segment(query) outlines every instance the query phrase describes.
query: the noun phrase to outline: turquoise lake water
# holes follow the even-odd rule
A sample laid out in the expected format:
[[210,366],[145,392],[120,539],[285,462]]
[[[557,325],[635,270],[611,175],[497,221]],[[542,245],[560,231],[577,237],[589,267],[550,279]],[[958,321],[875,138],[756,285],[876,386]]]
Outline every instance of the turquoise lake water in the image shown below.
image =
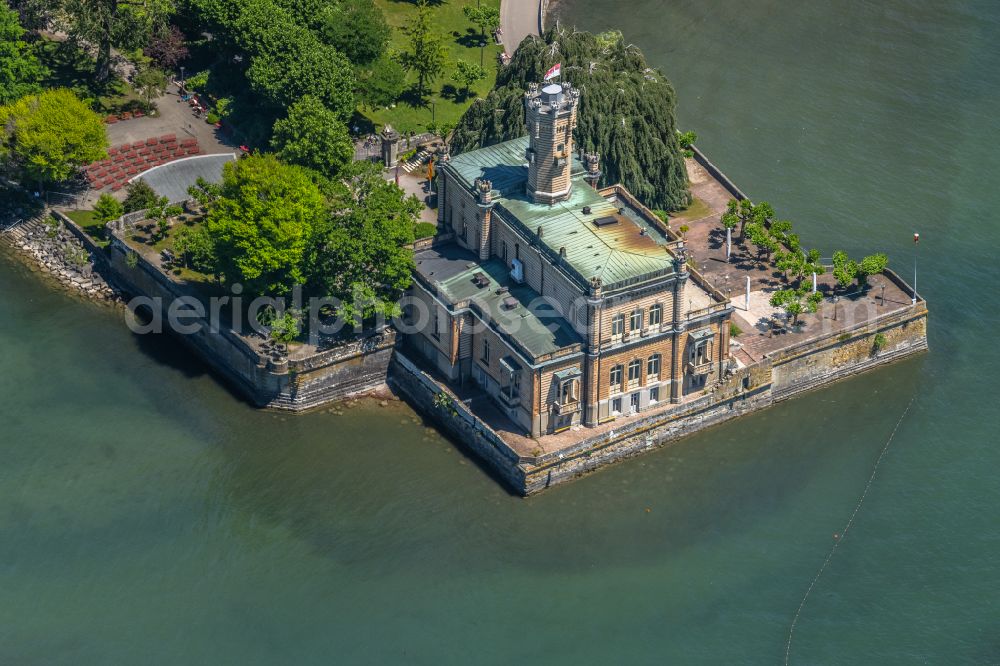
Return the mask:
[[802,608],[791,651],[791,663],[1000,663],[1000,453],[997,247],[1000,243],[1000,4],[993,2],[735,2],[570,0],[559,9],[564,20],[593,31],[617,26],[672,78],[680,97],[680,124],[699,133],[699,145],[754,198],[768,199],[814,246],[860,253],[882,248],[903,274],[911,270],[913,230],[921,232],[920,288],[931,306],[930,353],[811,394],[527,500],[511,496],[474,462],[401,405],[358,404],[343,413],[287,417],[255,411],[234,397],[172,340],[132,337],[115,311],[64,297],[0,254],[0,664],[566,664],[781,663],[794,612],[864,489],[875,461],[905,407],[913,400],[853,526]]

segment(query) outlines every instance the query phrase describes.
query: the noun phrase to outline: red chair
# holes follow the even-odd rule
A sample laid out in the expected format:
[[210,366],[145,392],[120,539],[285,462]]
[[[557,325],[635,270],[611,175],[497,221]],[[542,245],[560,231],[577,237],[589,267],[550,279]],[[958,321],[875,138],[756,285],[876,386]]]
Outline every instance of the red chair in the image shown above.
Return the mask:
[[152,146],[157,145],[158,141],[158,139],[154,137],[150,137],[145,141],[145,145],[148,146]]

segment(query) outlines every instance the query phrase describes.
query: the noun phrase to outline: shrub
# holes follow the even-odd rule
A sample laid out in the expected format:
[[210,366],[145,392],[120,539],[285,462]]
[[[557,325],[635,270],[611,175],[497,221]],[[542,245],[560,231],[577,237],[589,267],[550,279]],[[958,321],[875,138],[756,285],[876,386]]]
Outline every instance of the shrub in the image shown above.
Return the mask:
[[124,213],[124,208],[122,204],[109,193],[102,193],[95,204],[94,209],[95,215],[98,220],[105,223],[118,218]]
[[887,340],[886,336],[882,333],[878,333],[874,336],[873,343],[873,349],[876,353],[884,349],[887,344]]
[[186,78],[186,86],[188,90],[200,91],[204,91],[207,87],[209,76],[209,70],[204,70]]
[[142,179],[132,180],[126,188],[127,195],[123,203],[124,212],[132,212],[151,208],[157,205],[159,200],[158,195],[152,187]]
[[270,336],[273,340],[287,344],[295,340],[299,335],[301,331],[301,315],[297,310],[290,308],[283,314],[272,321],[271,326]]
[[736,323],[731,321],[729,327],[730,337],[737,337],[743,333],[743,332]]

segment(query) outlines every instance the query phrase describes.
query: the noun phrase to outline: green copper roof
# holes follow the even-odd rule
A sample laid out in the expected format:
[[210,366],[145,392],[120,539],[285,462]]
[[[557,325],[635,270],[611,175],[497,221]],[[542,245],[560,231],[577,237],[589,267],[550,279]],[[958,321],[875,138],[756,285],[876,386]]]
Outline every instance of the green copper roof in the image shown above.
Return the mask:
[[[531,358],[537,359],[583,343],[581,339],[566,320],[545,300],[529,287],[511,283],[507,270],[501,261],[496,259],[478,263],[472,254],[455,246],[425,250],[414,255],[418,275],[435,286],[440,294],[454,305],[468,304],[483,315],[503,337]],[[481,276],[483,286],[479,286],[475,279]]]
[[[574,177],[573,189],[568,200],[552,205],[534,204],[524,194],[499,199],[500,215],[509,221],[514,217],[522,226],[522,230],[536,237],[539,227],[542,231],[540,242],[550,250],[550,256],[558,257],[561,249],[565,249],[565,263],[585,285],[593,277],[599,277],[607,290],[619,285],[636,283],[660,275],[668,275],[674,272],[673,257],[667,249],[669,239],[660,231],[626,208],[625,213],[619,212],[619,204],[610,202],[586,184],[582,177]],[[610,217],[605,225],[597,226],[595,221]],[[589,213],[584,213],[584,207],[589,207]]]
[[494,190],[504,194],[519,188],[527,179],[528,172],[525,151],[528,145],[528,136],[464,153],[451,158],[448,165],[464,182],[467,187],[472,187],[476,179],[481,177],[492,181]]
[[[525,152],[529,144],[529,138],[525,136],[516,139],[463,153],[450,159],[449,166],[461,179],[467,187],[471,188],[477,178],[484,178],[492,182],[494,190],[502,196],[507,196],[522,190],[528,176],[528,170]],[[574,158],[572,167],[573,173],[582,173],[583,168],[579,160]]]
[[[505,220],[545,247],[551,261],[562,265],[585,288],[593,277],[600,278],[606,290],[623,287],[674,273],[673,257],[667,249],[669,240],[663,232],[643,219],[642,215],[621,203],[611,203],[586,183],[582,164],[574,157],[572,175],[573,188],[569,199],[553,205],[535,204],[526,197],[524,186],[528,171],[524,156],[529,140],[527,136],[462,154],[451,159],[449,166],[470,189],[477,177],[491,180],[495,191],[496,212]],[[602,218],[614,218],[613,223],[598,227],[594,222]],[[565,261],[559,261],[560,248],[565,248]],[[536,238],[539,227],[542,231],[541,239]],[[625,207],[625,213],[619,212],[619,206]],[[582,212],[589,205],[590,213]]]

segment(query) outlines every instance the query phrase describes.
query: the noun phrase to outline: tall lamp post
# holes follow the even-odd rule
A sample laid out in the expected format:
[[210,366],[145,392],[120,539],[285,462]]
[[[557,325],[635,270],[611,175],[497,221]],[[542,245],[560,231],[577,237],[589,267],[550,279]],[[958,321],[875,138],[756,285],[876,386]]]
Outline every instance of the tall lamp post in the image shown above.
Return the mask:
[[912,305],[916,305],[917,301],[917,246],[919,243],[919,233],[914,233],[914,271],[913,288]]

